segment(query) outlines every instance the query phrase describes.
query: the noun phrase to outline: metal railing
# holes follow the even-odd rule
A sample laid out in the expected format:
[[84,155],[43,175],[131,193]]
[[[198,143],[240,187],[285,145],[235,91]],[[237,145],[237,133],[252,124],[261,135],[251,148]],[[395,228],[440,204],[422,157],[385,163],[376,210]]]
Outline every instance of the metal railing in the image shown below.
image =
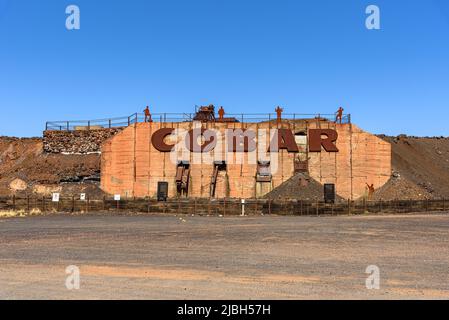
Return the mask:
[[[142,113],[135,113],[126,117],[107,118],[103,119],[87,120],[55,121],[46,122],[45,130],[67,131],[82,130],[117,128],[125,127],[140,122],[145,122],[145,115]],[[234,118],[241,123],[256,123],[276,121],[277,117],[276,113],[255,113],[251,114],[245,113],[240,114],[225,114],[225,118]],[[152,113],[150,119],[154,122],[188,122],[193,121],[196,113]],[[321,120],[336,121],[336,114],[310,114],[284,113],[282,115],[282,119],[291,121],[308,120]],[[351,114],[344,114],[341,123],[351,123]]]

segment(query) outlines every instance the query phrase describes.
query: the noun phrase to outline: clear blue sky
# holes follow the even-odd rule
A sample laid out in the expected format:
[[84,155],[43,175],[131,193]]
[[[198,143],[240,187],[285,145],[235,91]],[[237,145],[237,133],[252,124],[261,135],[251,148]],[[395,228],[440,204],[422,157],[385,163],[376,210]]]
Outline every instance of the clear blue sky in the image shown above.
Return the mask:
[[[71,1],[53,0],[0,0],[0,135],[21,136],[41,136],[46,120],[84,119],[127,115],[139,111],[149,104],[154,112],[193,112],[194,105],[209,104],[223,105],[229,113],[273,112],[275,105],[282,105],[288,113],[332,113],[341,105],[352,114],[354,122],[364,129],[375,133],[423,135],[449,135],[449,1],[445,0],[269,0],[157,0],[75,0]],[[81,12],[81,30],[69,31],[65,28],[65,8],[71,4],[79,5]],[[365,8],[370,4],[379,5],[381,12],[381,30],[366,30],[365,25]]]

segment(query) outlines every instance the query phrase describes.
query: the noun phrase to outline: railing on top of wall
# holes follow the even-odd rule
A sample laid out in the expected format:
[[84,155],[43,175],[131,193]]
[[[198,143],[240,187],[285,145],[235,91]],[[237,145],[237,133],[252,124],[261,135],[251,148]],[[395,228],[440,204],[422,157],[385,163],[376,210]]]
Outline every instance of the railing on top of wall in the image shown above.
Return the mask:
[[[89,120],[54,121],[46,122],[45,130],[67,131],[82,130],[116,128],[124,127],[141,122],[145,122],[145,115],[142,113],[135,113],[129,116],[123,117]],[[276,121],[277,117],[276,113],[255,113],[253,114],[225,114],[225,118],[233,118],[240,123],[252,123]],[[196,113],[154,113],[150,115],[153,122],[188,122],[193,121]],[[310,120],[317,119],[332,121],[336,120],[336,114],[310,114],[284,113],[282,115],[282,119],[291,121],[307,119]],[[351,123],[351,114],[346,114],[342,116],[342,123]]]

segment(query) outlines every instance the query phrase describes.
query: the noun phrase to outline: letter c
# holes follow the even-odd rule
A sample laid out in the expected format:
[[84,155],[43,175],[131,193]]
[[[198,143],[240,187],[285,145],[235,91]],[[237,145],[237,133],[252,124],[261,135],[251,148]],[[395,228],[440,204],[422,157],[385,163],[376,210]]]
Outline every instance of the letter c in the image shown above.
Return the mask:
[[154,147],[156,149],[161,152],[171,152],[174,146],[174,145],[165,144],[164,139],[171,134],[176,129],[172,128],[161,128],[153,133],[151,140]]

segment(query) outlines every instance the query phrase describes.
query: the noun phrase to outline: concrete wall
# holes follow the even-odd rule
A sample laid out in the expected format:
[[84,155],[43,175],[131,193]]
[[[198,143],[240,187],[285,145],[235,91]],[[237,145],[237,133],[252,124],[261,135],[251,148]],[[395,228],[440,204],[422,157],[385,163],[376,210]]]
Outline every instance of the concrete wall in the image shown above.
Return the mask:
[[[233,155],[243,157],[243,164],[233,163],[227,158],[227,172],[220,172],[216,189],[216,197],[251,198],[256,197],[256,189],[264,195],[294,175],[294,158],[309,159],[309,172],[312,177],[322,183],[334,183],[338,194],[342,197],[354,199],[364,195],[366,188],[365,183],[373,184],[377,188],[386,183],[391,175],[391,151],[390,144],[350,124],[337,124],[325,121],[309,120],[307,121],[283,121],[279,127],[292,129],[293,133],[314,128],[333,128],[340,134],[337,141],[338,153],[328,153],[324,150],[320,153],[310,153],[300,140],[299,142],[300,153],[290,153],[285,150],[273,155],[277,157],[278,169],[273,173],[272,182],[257,187],[256,181],[257,161],[253,164],[246,164],[246,159],[252,155],[243,153]],[[151,143],[151,136],[156,130],[166,127],[189,130],[193,128],[194,123],[188,122],[180,123],[139,123],[131,126],[106,141],[102,146],[101,188],[109,194],[120,194],[125,197],[156,197],[158,181],[167,181],[169,185],[169,197],[177,196],[175,178],[177,164],[170,160],[170,153],[162,153],[155,149]],[[209,190],[214,163],[205,163],[195,164],[193,160],[199,154],[189,153],[188,158],[191,170],[189,196],[194,197],[209,197]],[[227,128],[249,128],[254,130],[276,128],[276,123],[212,123],[202,124],[202,128],[213,128],[223,132]],[[214,152],[218,158],[224,156],[224,152],[217,147]],[[270,138],[268,135],[264,144],[268,146]],[[259,144],[264,143],[260,139]]]

